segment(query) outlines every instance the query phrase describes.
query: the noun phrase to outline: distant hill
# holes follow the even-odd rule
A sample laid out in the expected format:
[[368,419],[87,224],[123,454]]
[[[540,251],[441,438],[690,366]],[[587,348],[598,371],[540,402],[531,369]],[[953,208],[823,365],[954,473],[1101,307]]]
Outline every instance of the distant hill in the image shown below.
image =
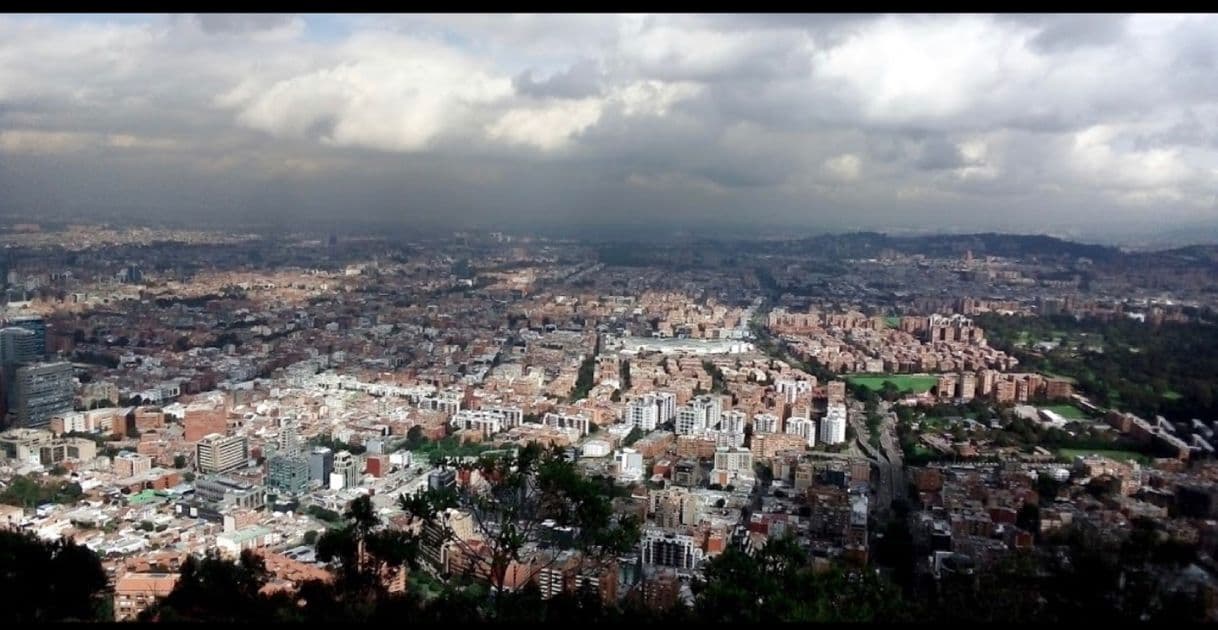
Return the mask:
[[970,250],[975,257],[994,256],[1016,258],[1039,258],[1073,260],[1086,257],[1097,263],[1111,263],[1121,259],[1125,254],[1115,247],[1078,243],[1044,235],[1025,235],[986,233],[959,235],[892,236],[874,232],[859,232],[847,234],[818,236],[790,243],[787,247],[801,249],[811,254],[837,258],[865,258],[881,256],[886,250],[907,254],[921,254],[933,257],[962,257]]

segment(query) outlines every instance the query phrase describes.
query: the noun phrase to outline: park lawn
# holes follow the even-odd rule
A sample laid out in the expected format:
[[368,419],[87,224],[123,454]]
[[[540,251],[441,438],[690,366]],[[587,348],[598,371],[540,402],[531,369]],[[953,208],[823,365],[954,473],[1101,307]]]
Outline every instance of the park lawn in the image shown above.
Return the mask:
[[1080,420],[1090,418],[1087,414],[1076,406],[1068,404],[1059,404],[1055,405],[1049,405],[1043,408],[1053,411],[1065,418],[1073,420]]
[[1180,400],[1183,396],[1179,392],[1168,390],[1162,394],[1162,398],[1166,400]]
[[890,328],[898,328],[900,325],[900,317],[893,316],[885,317],[885,321],[886,325]]
[[937,385],[938,381],[937,377],[928,375],[869,375],[867,376],[847,376],[845,380],[857,386],[862,385],[876,391],[880,390],[885,382],[890,382],[902,391],[911,391],[918,394],[928,391]]
[[1118,450],[1086,449],[1058,449],[1058,455],[1071,460],[1078,456],[1096,455],[1105,457],[1119,461],[1135,461],[1141,464],[1149,464],[1150,458],[1143,454],[1131,451]]

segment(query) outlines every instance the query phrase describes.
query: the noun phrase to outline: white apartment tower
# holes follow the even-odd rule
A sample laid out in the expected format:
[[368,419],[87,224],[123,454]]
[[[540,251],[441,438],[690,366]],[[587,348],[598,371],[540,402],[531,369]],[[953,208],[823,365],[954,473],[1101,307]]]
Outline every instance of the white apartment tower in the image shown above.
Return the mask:
[[847,418],[846,406],[842,404],[834,404],[828,406],[826,415],[821,422],[820,431],[820,438],[823,443],[828,444],[837,444],[846,441],[845,433]]
[[766,413],[756,414],[753,419],[753,430],[755,434],[762,433],[771,434],[780,432],[781,425],[781,421],[779,417],[775,415]]
[[808,418],[800,417],[793,417],[786,420],[785,434],[797,435],[804,439],[808,447],[815,446],[816,440],[816,422]]

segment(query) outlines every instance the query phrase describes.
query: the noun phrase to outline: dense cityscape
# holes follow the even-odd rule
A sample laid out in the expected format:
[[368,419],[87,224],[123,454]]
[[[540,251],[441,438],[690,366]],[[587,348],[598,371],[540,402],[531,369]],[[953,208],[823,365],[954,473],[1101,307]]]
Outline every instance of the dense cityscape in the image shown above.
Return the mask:
[[[295,600],[315,617],[317,583],[342,593],[362,570],[377,598],[441,610],[457,601],[493,620],[514,596],[642,615],[717,615],[732,619],[890,619],[918,610],[950,619],[985,619],[1006,609],[944,603],[1000,582],[1033,594],[1021,606],[1028,619],[1063,619],[1100,600],[1147,619],[1214,619],[1218,462],[1214,461],[1216,309],[1213,247],[1137,253],[1040,237],[988,235],[896,238],[873,233],[827,235],[799,242],[677,240],[665,247],[470,231],[411,240],[331,234],[282,235],[25,224],[5,230],[5,325],[0,331],[7,430],[0,434],[0,516],[32,545],[70,539],[98,562],[100,579],[84,597],[105,620],[223,618],[230,597]],[[817,597],[839,598],[828,618],[775,605],[751,612],[721,580],[767,554],[793,559],[809,575],[756,585],[840,578],[839,591],[816,581]],[[255,572],[253,591],[205,603],[199,561]],[[1078,580],[1088,570],[1096,601],[1057,602],[1053,580]],[[890,592],[907,600],[898,609],[854,604]],[[1132,343],[1140,359],[1103,363]],[[1183,336],[1201,356],[1184,357],[1171,340]],[[1104,556],[1111,568],[1084,563]]]
[[469,625],[890,623],[1091,625],[1218,622],[1218,16],[1213,14],[302,13],[0,13],[0,623]]

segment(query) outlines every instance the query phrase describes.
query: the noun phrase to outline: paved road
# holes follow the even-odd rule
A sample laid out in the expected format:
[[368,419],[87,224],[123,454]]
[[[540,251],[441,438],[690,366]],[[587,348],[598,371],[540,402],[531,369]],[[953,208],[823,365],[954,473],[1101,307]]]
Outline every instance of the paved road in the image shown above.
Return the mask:
[[886,415],[880,426],[879,442],[881,447],[878,452],[870,443],[870,434],[860,407],[859,412],[850,414],[850,421],[856,432],[856,445],[866,458],[873,463],[878,470],[879,478],[874,480],[875,498],[874,511],[879,520],[886,520],[890,514],[893,500],[904,496],[906,487],[902,452],[895,434],[896,420],[895,414],[887,411],[886,405],[878,410]]

